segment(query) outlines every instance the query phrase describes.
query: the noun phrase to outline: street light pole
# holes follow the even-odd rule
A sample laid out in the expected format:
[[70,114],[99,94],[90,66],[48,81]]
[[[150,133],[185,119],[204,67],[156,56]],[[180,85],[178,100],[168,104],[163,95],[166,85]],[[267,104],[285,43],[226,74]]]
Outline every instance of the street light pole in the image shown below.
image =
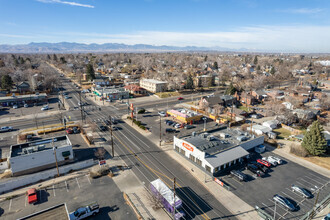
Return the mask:
[[160,133],[159,146],[161,146],[161,116],[159,116],[160,118]]
[[275,218],[276,216],[276,201],[275,201],[274,214],[273,219],[276,220]]
[[205,117],[203,118],[204,122],[204,131],[206,131],[206,118]]

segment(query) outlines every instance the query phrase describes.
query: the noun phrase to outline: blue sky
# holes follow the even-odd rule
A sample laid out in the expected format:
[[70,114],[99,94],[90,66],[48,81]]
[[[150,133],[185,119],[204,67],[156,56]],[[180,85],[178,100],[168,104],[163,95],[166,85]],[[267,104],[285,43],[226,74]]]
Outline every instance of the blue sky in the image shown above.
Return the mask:
[[330,0],[324,0],[0,0],[0,44],[23,44],[33,42],[57,42],[104,43],[148,44],[157,45],[222,47],[235,48],[247,48],[253,50],[293,52],[330,52]]

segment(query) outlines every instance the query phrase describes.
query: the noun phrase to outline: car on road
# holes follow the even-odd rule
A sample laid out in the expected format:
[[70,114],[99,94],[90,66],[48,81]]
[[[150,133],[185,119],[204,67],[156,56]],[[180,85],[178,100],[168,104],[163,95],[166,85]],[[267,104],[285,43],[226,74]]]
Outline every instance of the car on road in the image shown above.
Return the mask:
[[266,158],[268,157],[263,157],[262,160],[264,160],[268,162],[273,166],[276,167],[278,164],[276,160],[271,157]]
[[277,194],[273,196],[273,200],[281,205],[287,209],[291,211],[295,211],[296,209],[296,207],[286,198]]
[[18,107],[18,105],[13,105],[13,109],[17,109]]
[[165,131],[167,133],[171,133],[176,132],[176,129],[168,128],[166,128]]
[[271,167],[271,165],[268,161],[261,159],[257,159],[257,163],[259,163],[269,168]]
[[184,128],[187,129],[191,129],[196,127],[192,125],[191,125],[185,125]]
[[99,127],[101,131],[107,131],[109,129],[105,126],[101,125]]
[[270,158],[275,161],[278,163],[276,164],[282,164],[283,163],[282,159],[279,158],[274,156],[268,156],[268,160]]
[[64,98],[66,99],[68,99],[71,98],[67,95],[66,94]]
[[247,175],[238,170],[232,170],[231,169],[230,174],[235,177],[240,181],[246,181],[247,179]]
[[162,117],[166,117],[166,112],[162,111],[157,113],[159,114],[157,115],[160,115]]
[[30,106],[28,104],[24,104],[24,107],[27,108]]
[[6,132],[11,131],[14,129],[10,126],[4,126],[0,128],[0,132]]
[[259,177],[263,176],[262,175],[261,171],[259,169],[256,165],[252,164],[248,164],[246,168],[247,169],[251,171],[251,172],[255,174]]
[[41,109],[42,111],[49,110],[49,106],[47,105],[43,106]]
[[176,98],[179,100],[183,100],[185,98],[181,97]]
[[26,192],[28,199],[28,203],[31,204],[35,204],[38,200],[37,194],[37,190],[34,188],[32,188],[26,191],[28,192]]
[[67,128],[66,131],[67,134],[73,134],[74,133],[72,129],[71,128]]
[[313,196],[312,194],[305,189],[296,185],[293,184],[291,187],[291,190],[294,192],[296,192],[305,198],[312,198]]

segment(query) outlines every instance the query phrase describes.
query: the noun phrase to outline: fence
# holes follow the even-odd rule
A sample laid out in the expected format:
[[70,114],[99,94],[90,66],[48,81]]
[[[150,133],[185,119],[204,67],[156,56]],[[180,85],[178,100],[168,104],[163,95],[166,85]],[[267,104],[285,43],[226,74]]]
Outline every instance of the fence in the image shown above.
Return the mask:
[[[48,179],[53,177],[57,175],[57,170],[56,168],[40,172],[33,174],[8,179],[0,182],[0,194],[24,186],[38,182],[38,181]],[[95,164],[93,159],[88,160],[68,165],[59,167],[59,172],[60,174],[64,174],[70,172],[74,170],[79,170],[88,167],[92,166]]]

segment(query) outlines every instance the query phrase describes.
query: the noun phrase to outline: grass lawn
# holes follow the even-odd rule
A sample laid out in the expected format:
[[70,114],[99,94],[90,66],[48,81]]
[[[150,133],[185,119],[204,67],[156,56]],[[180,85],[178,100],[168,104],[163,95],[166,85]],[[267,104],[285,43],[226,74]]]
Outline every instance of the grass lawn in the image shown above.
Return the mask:
[[278,135],[277,137],[280,139],[284,139],[289,137],[291,134],[292,133],[288,130],[283,128],[278,128],[280,129],[274,129],[273,131],[277,133]]
[[320,166],[325,168],[329,170],[330,170],[330,157],[320,157],[315,156],[311,157],[305,157],[304,159],[313,163]]
[[243,106],[239,106],[239,109],[246,111],[244,112],[249,112],[249,111],[248,107],[241,105]]
[[177,96],[181,95],[181,93],[177,92],[163,92],[161,93],[156,93],[157,96],[161,98],[165,98]]

